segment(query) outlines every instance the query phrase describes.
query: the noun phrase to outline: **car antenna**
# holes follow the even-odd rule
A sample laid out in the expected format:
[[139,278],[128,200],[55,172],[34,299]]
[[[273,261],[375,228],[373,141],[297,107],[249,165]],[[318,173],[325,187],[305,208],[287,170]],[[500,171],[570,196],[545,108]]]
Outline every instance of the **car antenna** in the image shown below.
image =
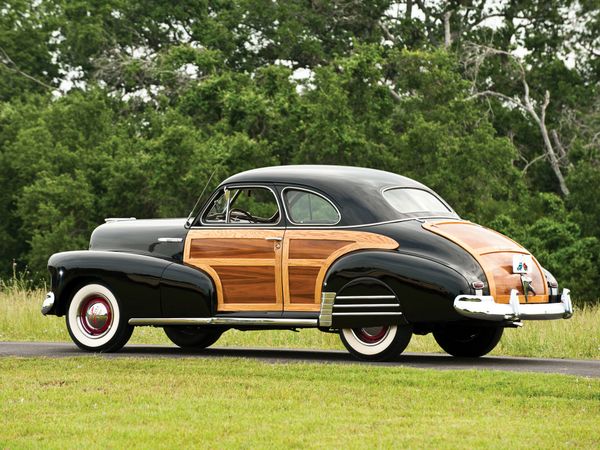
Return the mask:
[[193,216],[195,211],[203,196],[217,169],[217,167],[215,167],[209,177],[201,193],[187,218],[184,226],[186,229],[190,228],[191,224],[190,220]]

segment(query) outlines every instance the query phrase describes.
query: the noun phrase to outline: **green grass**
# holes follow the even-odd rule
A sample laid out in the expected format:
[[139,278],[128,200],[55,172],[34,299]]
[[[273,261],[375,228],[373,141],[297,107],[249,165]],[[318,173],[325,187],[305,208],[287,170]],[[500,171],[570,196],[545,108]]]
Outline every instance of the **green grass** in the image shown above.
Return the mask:
[[151,447],[180,448],[257,448],[307,447],[336,448],[408,447],[415,448],[512,448],[519,447],[554,448],[561,447],[598,448],[600,442],[600,381],[569,376],[478,371],[436,371],[369,365],[307,364],[301,363],[275,364],[239,359],[109,359],[94,356],[64,359],[0,358],[0,448],[144,448]]
[[[591,306],[587,305],[576,309],[574,317],[568,320],[528,322],[520,329],[507,329],[498,347],[493,351],[491,355],[502,355],[565,358],[585,358],[600,359],[600,305]],[[44,317],[40,315],[40,306],[45,293],[41,291],[30,291],[13,289],[0,292],[0,340],[51,341],[69,341],[64,319],[52,316]],[[221,346],[344,349],[337,335],[320,332],[316,330],[305,330],[298,333],[287,331],[263,331],[241,332],[233,330],[224,334],[216,345]],[[145,328],[136,328],[131,343],[170,344],[161,329]],[[406,352],[441,352],[431,335],[427,336],[414,336]]]

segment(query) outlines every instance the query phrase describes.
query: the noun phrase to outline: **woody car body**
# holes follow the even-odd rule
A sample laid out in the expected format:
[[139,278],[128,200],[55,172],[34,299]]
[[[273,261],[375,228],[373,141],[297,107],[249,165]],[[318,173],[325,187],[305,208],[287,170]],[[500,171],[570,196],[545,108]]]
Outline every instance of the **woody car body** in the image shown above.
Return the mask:
[[423,184],[395,174],[370,169],[335,166],[284,166],[250,170],[224,180],[197,213],[187,219],[109,219],[92,233],[89,250],[58,253],[50,257],[51,290],[42,307],[43,314],[65,316],[69,332],[77,346],[90,351],[116,351],[126,344],[135,326],[161,326],[172,341],[182,347],[205,348],[230,329],[244,330],[317,328],[325,332],[337,332],[350,352],[361,359],[382,360],[395,357],[403,351],[413,334],[432,334],[443,349],[456,356],[480,356],[490,351],[498,342],[505,327],[519,327],[524,319],[565,319],[572,315],[571,297],[525,248],[502,234],[460,218],[442,198]]

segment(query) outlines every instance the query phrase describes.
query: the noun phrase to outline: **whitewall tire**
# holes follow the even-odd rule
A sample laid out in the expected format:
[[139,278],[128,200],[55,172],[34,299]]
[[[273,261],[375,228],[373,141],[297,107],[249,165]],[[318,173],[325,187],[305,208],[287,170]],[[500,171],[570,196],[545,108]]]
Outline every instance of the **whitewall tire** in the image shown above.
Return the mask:
[[385,325],[383,326],[357,328],[345,328],[340,331],[340,336],[343,343],[350,353],[362,360],[377,361],[384,361],[396,357],[401,354],[408,344],[412,336],[412,328],[409,326]]
[[74,293],[69,306],[66,317],[67,328],[72,339],[78,347],[89,351],[106,352],[117,351],[125,345],[131,336],[133,329],[127,322],[126,318],[122,315],[118,300],[110,289],[103,285],[93,283],[82,286]]

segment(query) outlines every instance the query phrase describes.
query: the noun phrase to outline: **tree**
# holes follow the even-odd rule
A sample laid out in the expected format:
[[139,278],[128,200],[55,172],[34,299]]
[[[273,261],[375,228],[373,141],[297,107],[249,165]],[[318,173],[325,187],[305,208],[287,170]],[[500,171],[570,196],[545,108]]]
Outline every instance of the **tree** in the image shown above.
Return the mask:
[[[509,52],[488,47],[472,44],[465,56],[465,64],[472,75],[473,85],[472,90],[474,91],[468,99],[470,100],[482,97],[490,96],[523,110],[535,123],[539,129],[542,138],[544,152],[543,156],[549,163],[557,179],[561,193],[566,197],[570,194],[564,178],[562,166],[568,165],[568,161],[561,161],[560,159],[566,160],[567,156],[563,149],[561,153],[562,145],[555,130],[549,131],[546,122],[546,111],[550,101],[550,91],[546,90],[541,104],[532,99],[530,94],[531,90],[527,80],[526,69],[521,61]],[[486,59],[494,56],[503,56],[516,66],[518,80],[521,84],[523,90],[521,97],[513,97],[489,88],[480,90],[479,69]],[[551,133],[554,139],[554,144],[551,140]]]

